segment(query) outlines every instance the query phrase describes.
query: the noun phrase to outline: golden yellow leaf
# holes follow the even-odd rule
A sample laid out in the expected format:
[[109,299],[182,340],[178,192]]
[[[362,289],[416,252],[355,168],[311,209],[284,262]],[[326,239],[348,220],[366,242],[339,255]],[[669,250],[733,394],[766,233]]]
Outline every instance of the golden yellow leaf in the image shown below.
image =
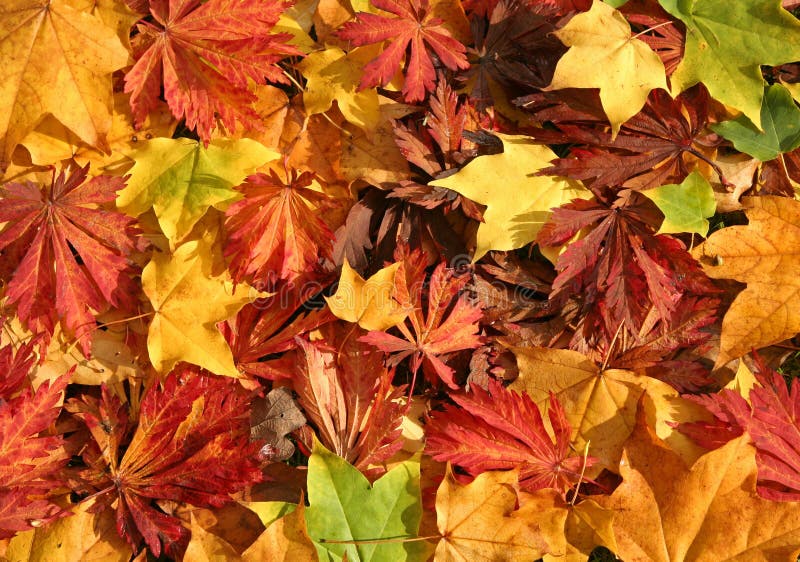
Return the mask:
[[400,262],[388,266],[378,271],[367,280],[363,279],[356,271],[352,269],[345,257],[339,282],[336,293],[330,297],[325,297],[331,312],[337,317],[346,321],[356,323],[366,330],[385,330],[402,322],[408,314],[408,310],[400,306],[392,297],[395,285],[394,280],[396,271],[401,266]]
[[601,0],[594,0],[590,10],[576,15],[561,29],[555,32],[560,41],[570,48],[559,61],[550,87],[554,89],[571,88],[599,88],[602,106],[612,126],[612,136],[616,136],[622,124],[641,110],[651,90],[657,88],[667,89],[665,69],[658,55],[644,42],[631,36],[630,26],[622,14]]
[[215,324],[233,316],[246,304],[261,295],[243,283],[234,287],[227,273],[212,275],[214,255],[206,241],[193,240],[180,245],[173,254],[156,252],[142,272],[142,283],[144,292],[150,300],[155,312],[149,327],[147,344],[151,362],[157,371],[167,374],[178,361],[184,361],[201,366],[216,374],[234,377],[239,377],[230,348]]
[[[438,490],[436,500],[437,524],[442,537],[437,546],[434,557],[434,562],[492,562],[502,560],[536,560],[550,550],[546,540],[534,528],[537,519],[550,520],[561,518],[562,529],[567,510],[552,505],[547,507],[532,501],[530,509],[516,511],[518,471],[486,472],[480,475],[470,484],[463,486],[457,482],[449,467]],[[538,514],[532,509],[541,509]]]
[[306,90],[303,97],[306,112],[310,115],[327,112],[334,100],[347,121],[370,132],[376,128],[381,118],[377,91],[373,88],[358,90],[364,66],[379,54],[377,45],[355,48],[349,54],[336,47],[331,47],[325,50],[312,53],[297,65],[307,79]]
[[10,562],[68,562],[94,560],[106,562],[128,562],[132,555],[132,550],[126,541],[118,535],[113,510],[105,510],[98,513],[87,512],[93,505],[93,501],[79,503],[72,508],[72,515],[57,520],[40,528],[16,535],[10,542],[4,558]]
[[503,141],[504,153],[477,157],[458,172],[446,178],[430,182],[434,186],[445,187],[487,207],[477,233],[477,247],[473,258],[475,262],[490,250],[510,250],[519,248],[533,241],[551,213],[551,209],[576,198],[588,198],[592,195],[578,181],[552,176],[532,176],[536,172],[548,166],[556,156],[547,146],[532,143],[530,137],[497,134]]
[[116,33],[97,16],[75,8],[71,0],[4,0],[0,6],[0,58],[3,62],[4,79],[0,83],[0,161],[0,171],[5,169],[16,146],[49,114],[66,126],[87,144],[107,149],[106,136],[111,126],[112,73],[128,64],[129,55]]
[[589,454],[598,459],[595,469],[606,468],[616,472],[624,443],[634,428],[637,405],[643,393],[647,392],[653,403],[649,413],[654,418],[659,435],[690,460],[699,455],[702,450],[685,436],[668,425],[672,422],[695,420],[703,417],[699,407],[681,398],[676,390],[664,382],[628,371],[616,369],[601,370],[590,360],[576,351],[544,348],[511,348],[517,359],[520,375],[510,386],[512,390],[527,392],[541,409],[547,406],[550,392],[553,392],[564,408],[573,431],[573,447],[582,452],[589,442]]
[[197,521],[194,514],[190,514],[190,522],[191,538],[186,550],[184,557],[185,560],[190,560],[194,562],[229,562],[239,559],[238,555],[234,548],[226,541],[222,538],[204,529]]
[[716,562],[724,560],[795,560],[800,550],[800,504],[793,502],[773,502],[757,497],[755,451],[744,436],[735,439],[718,449],[705,454],[689,467],[646,424],[643,416],[639,416],[635,431],[626,445],[620,470],[623,481],[610,497],[599,498],[598,502],[605,508],[616,511],[613,526],[616,543],[615,554],[627,562]]
[[732,279],[748,285],[736,298],[726,313],[723,320],[719,355],[714,366],[719,367],[751,351],[792,337],[800,331],[800,278],[796,273],[800,265],[800,202],[783,197],[762,196],[743,199],[749,224],[745,226],[732,226],[713,233],[693,254],[703,265],[704,270],[710,277]]
[[295,510],[271,524],[242,555],[242,562],[258,562],[263,560],[293,562],[316,562],[318,559],[316,551],[307,532],[304,513],[305,506],[302,500]]

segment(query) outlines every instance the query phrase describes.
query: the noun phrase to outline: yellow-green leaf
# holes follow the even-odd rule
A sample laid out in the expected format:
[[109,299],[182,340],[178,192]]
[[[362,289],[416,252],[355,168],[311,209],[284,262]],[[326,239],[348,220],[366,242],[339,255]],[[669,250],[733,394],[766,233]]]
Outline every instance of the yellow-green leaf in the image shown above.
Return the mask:
[[641,192],[655,203],[665,216],[658,233],[696,233],[706,237],[709,227],[708,217],[712,217],[716,210],[716,201],[712,187],[706,179],[698,171],[694,171],[680,184],[669,184]]

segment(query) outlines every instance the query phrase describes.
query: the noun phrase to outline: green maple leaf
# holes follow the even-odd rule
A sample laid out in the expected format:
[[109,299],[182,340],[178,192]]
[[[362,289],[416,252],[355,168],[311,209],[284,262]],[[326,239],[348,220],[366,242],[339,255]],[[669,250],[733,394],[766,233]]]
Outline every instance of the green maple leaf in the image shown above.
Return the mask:
[[671,77],[673,96],[702,81],[714,98],[741,111],[760,129],[761,125],[761,109],[764,87],[760,65],[777,65],[800,60],[800,22],[781,7],[781,0],[753,0],[739,1],[717,0],[659,0],[661,6],[687,26],[684,58]]
[[239,184],[259,166],[278,157],[278,153],[250,139],[212,141],[207,148],[195,140],[184,138],[174,139],[158,138],[150,141],[129,155],[136,163],[130,171],[131,176],[126,187],[118,193],[117,205],[123,212],[136,217],[153,207],[161,229],[173,245],[182,240],[211,206],[223,211],[227,206],[242,195],[232,187]]
[[777,84],[767,87],[761,114],[763,132],[759,131],[743,116],[711,126],[712,130],[733,143],[736,149],[762,161],[768,161],[778,157],[782,153],[789,152],[800,146],[800,110],[796,105],[789,91],[783,86]]
[[[305,513],[308,532],[316,548],[321,561],[341,561],[346,554],[348,562],[424,560],[427,546],[421,542],[399,542],[404,538],[416,537],[422,513],[420,493],[420,461],[412,459],[396,466],[371,485],[364,475],[342,458],[329,451],[316,440],[308,466],[308,498],[310,506]],[[326,542],[331,541],[369,541],[364,543],[346,544]],[[381,539],[397,539],[397,542],[373,542]]]
[[694,232],[706,237],[709,227],[708,219],[716,212],[716,202],[713,189],[707,180],[698,171],[694,171],[680,184],[669,184],[641,192],[653,201],[664,214],[665,218],[658,232],[663,233],[675,233]]

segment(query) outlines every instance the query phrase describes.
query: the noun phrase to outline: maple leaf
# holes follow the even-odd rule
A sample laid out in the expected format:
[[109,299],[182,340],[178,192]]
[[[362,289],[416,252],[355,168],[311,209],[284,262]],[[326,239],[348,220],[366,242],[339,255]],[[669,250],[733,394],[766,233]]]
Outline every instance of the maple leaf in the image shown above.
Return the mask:
[[800,329],[800,317],[793,312],[800,296],[800,289],[794,276],[790,274],[797,259],[797,248],[800,243],[800,203],[783,197],[762,196],[743,199],[749,222],[748,226],[736,226],[725,228],[712,234],[694,253],[703,264],[704,271],[712,278],[734,279],[747,284],[747,288],[738,294],[723,318],[720,351],[715,364],[718,367],[750,351],[793,337]]
[[641,110],[651,90],[657,88],[667,89],[664,67],[659,57],[643,41],[631,37],[630,25],[621,13],[602,1],[594,0],[590,11],[575,15],[565,26],[554,33],[570,49],[558,60],[550,87],[555,89],[570,88],[599,88],[602,106],[612,126],[612,140],[616,137],[622,124]]
[[520,468],[519,483],[525,489],[531,491],[547,488],[553,488],[563,493],[580,481],[582,465],[592,466],[594,458],[584,458],[570,454],[570,438],[572,431],[563,409],[556,397],[551,397],[548,414],[555,438],[554,442],[545,428],[539,409],[527,394],[506,390],[496,379],[490,379],[488,392],[473,384],[471,394],[450,394],[459,407],[446,406],[443,412],[432,412],[426,428],[426,452],[439,461],[449,461],[463,468],[473,476],[489,470]]
[[88,165],[83,168],[61,171],[49,185],[38,185],[32,182],[4,184],[0,191],[0,251],[23,256],[6,288],[7,303],[16,305],[17,316],[34,331],[42,331],[52,335],[57,319],[63,320],[64,326],[77,337],[84,355],[88,356],[91,347],[90,335],[95,325],[94,313],[104,312],[109,306],[120,307],[128,305],[135,290],[129,274],[134,270],[127,257],[135,248],[138,231],[133,220],[118,212],[102,209],[103,205],[112,202],[125,184],[125,178],[100,176],[87,180]]
[[32,131],[47,114],[52,115],[87,143],[107,149],[105,137],[111,127],[111,74],[127,64],[128,53],[117,35],[103,20],[73,2],[30,0],[11,0],[0,5],[0,52],[5,63],[5,78],[0,85],[0,106],[5,108],[0,121],[0,171],[5,171],[15,147]]
[[372,0],[372,5],[397,17],[390,17],[363,12],[357,13],[355,22],[348,22],[339,29],[338,36],[358,46],[362,46],[386,41],[390,43],[377,58],[365,66],[360,84],[361,89],[387,85],[395,74],[405,54],[409,50],[402,92],[407,102],[423,101],[426,93],[434,90],[436,73],[429,49],[435,54],[444,66],[452,70],[469,68],[469,64],[465,56],[465,48],[430,10],[428,0]]
[[117,531],[137,551],[143,539],[156,557],[163,551],[177,558],[189,542],[189,533],[177,518],[159,508],[157,500],[171,500],[201,507],[219,507],[231,501],[229,495],[261,480],[263,476],[255,458],[261,443],[250,441],[249,396],[233,379],[214,376],[193,367],[184,366],[172,371],[161,385],[155,384],[148,389],[141,401],[138,422],[131,421],[121,400],[104,385],[101,400],[85,395],[81,400],[71,399],[69,409],[86,424],[93,437],[82,456],[88,467],[82,472],[86,482],[98,491],[99,509],[116,503]]
[[545,176],[554,174],[584,181],[589,188],[616,186],[644,189],[682,181],[689,173],[691,168],[683,158],[689,156],[706,161],[722,176],[720,169],[702,153],[699,146],[708,118],[708,93],[698,86],[673,100],[664,90],[656,90],[651,93],[643,109],[624,123],[615,139],[607,130],[608,126],[602,109],[594,99],[586,95],[555,95],[549,92],[520,98],[519,103],[533,112],[536,119],[553,123],[558,130],[532,129],[529,134],[539,141],[554,144],[573,143],[571,157],[556,159],[551,166],[537,172]]
[[36,341],[30,341],[21,345],[15,350],[11,343],[0,348],[0,400],[8,401],[13,395],[22,390],[24,384],[27,380],[28,374],[36,359],[34,352]]
[[245,198],[233,204],[227,209],[225,225],[227,240],[224,252],[230,263],[231,276],[236,283],[245,280],[252,282],[257,281],[271,285],[278,280],[293,281],[302,275],[318,268],[323,260],[332,258],[332,233],[320,215],[333,201],[330,197],[309,187],[315,182],[315,175],[309,171],[298,175],[293,169],[287,183],[275,171],[271,170],[269,175],[262,173],[250,176],[239,188]]
[[721,0],[699,0],[690,4],[676,0],[659,0],[662,7],[685,24],[687,29],[683,59],[670,78],[673,94],[677,94],[701,81],[714,98],[723,103],[738,109],[760,129],[762,125],[760,112],[764,95],[764,82],[759,65],[777,65],[800,60],[800,22],[782,7],[780,0],[755,0],[751,3],[730,5]]
[[46,381],[34,392],[30,389],[24,389],[17,397],[0,401],[0,538],[9,538],[17,532],[37,527],[64,514],[59,506],[46,499],[47,494],[63,483],[58,472],[66,466],[69,456],[63,446],[63,437],[59,435],[39,435],[54,423],[61,410],[62,395],[69,381],[70,372],[52,381]]
[[211,0],[205,3],[198,0],[150,0],[150,11],[153,21],[143,20],[137,26],[138,33],[134,39],[135,63],[125,76],[125,92],[131,94],[131,108],[136,122],[141,123],[157,103],[162,85],[165,98],[175,116],[186,119],[186,126],[197,131],[199,136],[207,145],[216,118],[228,130],[234,130],[238,121],[248,128],[260,128],[259,116],[252,107],[257,98],[249,89],[248,81],[263,83],[264,78],[272,82],[289,83],[276,63],[287,56],[303,54],[298,49],[287,44],[290,34],[272,34],[271,30],[288,3],[259,0]]
[[392,367],[411,355],[411,368],[415,373],[422,364],[427,378],[432,382],[442,381],[456,390],[458,386],[454,379],[454,371],[444,363],[440,357],[457,351],[476,348],[481,342],[478,323],[482,315],[480,308],[470,303],[460,294],[469,280],[469,276],[457,276],[442,262],[435,269],[430,279],[427,292],[427,313],[423,312],[423,290],[426,278],[425,268],[426,258],[420,249],[405,257],[396,278],[395,297],[404,308],[412,311],[409,315],[410,331],[406,322],[399,324],[398,328],[405,339],[380,331],[372,331],[360,339],[392,354],[389,363]]
[[572,341],[575,345],[582,339],[592,347],[605,348],[619,329],[634,336],[639,333],[652,304],[658,318],[668,322],[682,296],[712,294],[717,291],[679,240],[666,235],[653,235],[658,219],[649,201],[635,192],[624,190],[618,196],[604,195],[596,201],[576,200],[554,211],[551,219],[539,233],[538,242],[543,246],[556,247],[567,242],[581,229],[592,229],[585,237],[570,244],[557,261],[556,268],[559,273],[553,284],[550,299],[559,302],[574,295],[582,295],[582,328]]
[[[296,363],[293,381],[298,400],[308,419],[317,428],[319,438],[324,445],[362,470],[378,465],[390,457],[402,447],[400,426],[404,407],[399,401],[404,389],[390,385],[394,372],[383,366],[382,355],[348,334],[337,333],[335,324],[328,324],[322,332],[328,336],[322,343],[308,343],[298,338],[302,358]],[[324,345],[337,345],[338,353]]]
[[[613,531],[616,544],[615,553],[624,560],[658,562],[764,559],[767,553],[777,559],[795,559],[800,539],[800,506],[796,503],[773,503],[756,496],[754,450],[743,437],[735,439],[723,447],[702,456],[689,466],[681,456],[659,438],[646,423],[644,413],[640,410],[633,435],[626,444],[620,471],[623,481],[611,496],[597,499],[600,506],[626,516],[613,518]],[[733,536],[730,532],[731,524],[740,531]]]
[[694,232],[704,237],[708,234],[709,224],[707,219],[714,215],[717,206],[712,187],[706,179],[696,169],[680,184],[668,184],[641,192],[656,204],[665,216],[664,220],[658,231],[659,234]]

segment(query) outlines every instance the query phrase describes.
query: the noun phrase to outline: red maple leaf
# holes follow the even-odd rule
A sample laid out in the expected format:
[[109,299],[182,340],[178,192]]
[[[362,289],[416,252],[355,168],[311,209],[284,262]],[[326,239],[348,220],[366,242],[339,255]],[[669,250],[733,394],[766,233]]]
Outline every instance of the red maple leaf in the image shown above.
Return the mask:
[[103,312],[111,305],[117,307],[127,305],[136,291],[129,275],[133,269],[127,257],[133,250],[138,232],[133,219],[115,211],[105,210],[99,206],[115,201],[117,191],[125,187],[125,178],[100,176],[87,180],[88,164],[85,168],[61,172],[50,184],[41,186],[31,182],[6,184],[0,188],[0,224],[5,223],[0,229],[0,252],[23,256],[7,286],[6,295],[9,304],[16,304],[17,316],[33,331],[52,334],[57,319],[62,318],[66,328],[75,334],[85,355],[90,353],[90,334],[95,324],[93,313]]
[[325,337],[322,341],[310,343],[298,338],[297,342],[301,351],[301,358],[296,367],[293,383],[300,404],[309,422],[316,427],[318,437],[325,446],[363,471],[388,459],[402,447],[401,424],[405,407],[398,399],[403,396],[404,388],[391,386],[394,371],[383,366],[382,354],[357,341],[355,335],[351,335],[352,328],[341,323],[325,325],[321,331]]
[[443,65],[452,70],[469,68],[469,64],[465,56],[465,48],[442,24],[442,20],[433,16],[429,9],[429,0],[372,0],[372,6],[397,16],[391,17],[360,12],[356,16],[356,21],[344,24],[338,33],[339,38],[360,46],[388,41],[388,45],[378,57],[365,66],[360,84],[361,89],[388,84],[395,75],[407,50],[409,54],[406,58],[405,81],[402,91],[406,100],[410,102],[423,101],[426,93],[434,89],[436,74],[429,49],[435,54]]
[[0,400],[9,400],[22,389],[24,384],[27,380],[28,374],[35,360],[35,355],[33,351],[36,341],[32,340],[20,346],[15,352],[12,345],[7,345],[0,348]]
[[82,455],[89,468],[83,471],[85,481],[96,493],[99,510],[116,502],[117,531],[137,550],[143,539],[154,555],[159,556],[163,550],[173,557],[179,557],[188,543],[189,532],[178,519],[164,511],[157,500],[171,500],[201,507],[219,507],[231,501],[229,494],[262,480],[256,457],[261,443],[250,441],[249,396],[235,380],[207,374],[195,367],[183,364],[171,372],[161,385],[153,385],[143,396],[135,429],[121,400],[104,386],[101,400],[88,396],[70,401],[69,409],[85,422],[93,438]]
[[248,88],[248,81],[263,83],[265,78],[270,82],[289,83],[276,63],[287,56],[303,54],[287,43],[290,34],[270,34],[282,11],[290,5],[281,1],[255,0],[150,0],[149,7],[153,21],[143,20],[137,26],[138,34],[133,38],[135,63],[125,77],[125,92],[131,94],[130,105],[137,125],[141,125],[150,111],[156,108],[161,90],[173,114],[179,118],[185,118],[187,127],[195,129],[202,140],[208,142],[216,117],[229,131],[234,129],[237,121],[249,128],[261,129],[260,119],[251,104],[258,98]]
[[[440,358],[454,352],[479,347],[482,342],[478,322],[482,316],[481,309],[460,294],[469,279],[467,275],[457,276],[442,262],[435,269],[426,288],[426,258],[422,250],[416,250],[403,258],[403,264],[396,274],[396,287],[394,296],[401,305],[412,310],[406,322],[397,327],[405,339],[380,331],[372,331],[361,339],[392,355],[388,364],[395,365],[410,356],[412,369],[415,373],[421,365],[427,378],[434,383],[441,380],[454,389],[460,388],[454,379],[454,371]],[[423,295],[427,301],[427,314],[424,306]]]
[[331,198],[325,194],[309,188],[315,178],[314,173],[304,172],[298,176],[294,170],[287,184],[272,170],[269,175],[262,173],[250,176],[239,188],[245,198],[230,206],[226,212],[225,226],[227,237],[224,253],[231,260],[230,269],[232,277],[236,283],[245,280],[251,283],[260,283],[270,287],[278,280],[293,281],[302,275],[318,269],[323,260],[332,258],[333,235],[319,213],[333,204]]
[[581,316],[582,328],[573,340],[573,346],[580,348],[581,339],[589,348],[612,352],[608,347],[619,330],[625,330],[625,336],[636,342],[651,310],[655,320],[662,320],[662,329],[668,330],[679,302],[684,295],[716,294],[717,290],[679,240],[667,235],[654,235],[661,219],[649,200],[635,192],[624,190],[616,194],[612,192],[599,193],[597,200],[577,200],[555,209],[550,219],[539,233],[537,241],[544,247],[556,247],[568,242],[581,229],[590,230],[585,237],[569,245],[556,264],[558,275],[553,283],[550,300],[560,304],[573,297],[582,301]]
[[9,400],[0,400],[0,539],[9,538],[17,532],[32,529],[63,514],[61,508],[47,499],[47,494],[62,483],[59,473],[70,458],[63,447],[63,438],[59,435],[39,435],[55,422],[61,410],[61,398],[72,373],[68,373],[51,382],[46,380],[34,393],[30,388],[25,389],[16,397]]
[[725,389],[716,394],[684,397],[706,407],[714,418],[709,422],[682,423],[678,428],[705,448],[714,449],[745,432],[749,433],[756,448],[756,462],[758,467],[757,490],[760,496],[772,501],[800,501],[800,384],[794,379],[789,390],[786,382],[780,374],[759,362],[755,376],[760,386],[754,386],[749,393],[750,404],[737,392]]
[[548,434],[538,407],[526,393],[519,394],[506,389],[495,379],[490,379],[488,392],[473,384],[471,393],[450,394],[458,406],[448,406],[441,412],[433,411],[426,426],[426,452],[439,461],[448,461],[461,467],[474,476],[486,471],[520,468],[520,486],[530,491],[553,487],[563,493],[581,480],[582,467],[592,465],[596,459],[572,455],[569,448],[571,429],[562,406],[551,394],[548,414],[555,440]]

